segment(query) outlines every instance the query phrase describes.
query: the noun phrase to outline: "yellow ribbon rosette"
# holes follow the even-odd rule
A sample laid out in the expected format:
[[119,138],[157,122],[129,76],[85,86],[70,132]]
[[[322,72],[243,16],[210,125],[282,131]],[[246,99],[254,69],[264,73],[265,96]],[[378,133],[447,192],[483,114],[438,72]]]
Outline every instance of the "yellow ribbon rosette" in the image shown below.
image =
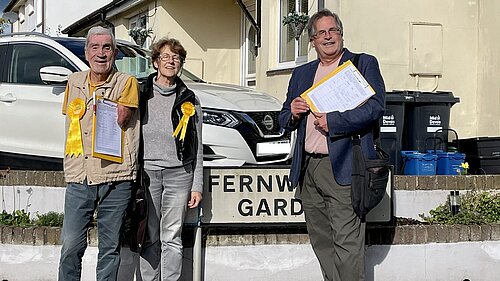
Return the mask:
[[184,140],[187,129],[189,118],[195,114],[195,108],[192,102],[184,102],[181,106],[181,111],[183,115],[180,121],[173,134],[173,137],[177,137],[180,131],[180,136],[179,138],[181,141]]
[[82,118],[86,110],[86,105],[83,99],[79,98],[76,98],[68,105],[67,114],[70,119],[70,123],[66,143],[65,156],[78,156],[83,154],[83,146],[81,134],[81,129],[79,120]]

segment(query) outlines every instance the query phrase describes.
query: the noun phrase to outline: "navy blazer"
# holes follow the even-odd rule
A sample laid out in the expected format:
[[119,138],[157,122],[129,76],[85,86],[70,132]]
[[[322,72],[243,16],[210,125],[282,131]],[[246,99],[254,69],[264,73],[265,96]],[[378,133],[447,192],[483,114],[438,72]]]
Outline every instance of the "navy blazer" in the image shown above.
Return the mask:
[[[327,138],[329,157],[335,179],[339,185],[350,185],[352,173],[352,150],[351,135],[361,135],[361,143],[364,154],[370,158],[376,158],[371,127],[378,126],[378,119],[383,115],[385,106],[385,88],[377,60],[374,56],[366,54],[360,54],[357,68],[376,92],[366,103],[354,109],[343,112],[338,111],[327,113],[327,120],[329,132]],[[306,116],[292,123],[291,101],[297,97],[313,85],[314,77],[320,60],[316,60],[298,67],[293,72],[289,84],[286,98],[279,116],[280,126],[288,131],[297,130],[297,135],[290,173],[290,180],[294,188],[303,178],[303,171],[305,156],[304,146],[306,127]],[[353,61],[354,54],[345,48],[340,60],[339,65],[349,60]]]

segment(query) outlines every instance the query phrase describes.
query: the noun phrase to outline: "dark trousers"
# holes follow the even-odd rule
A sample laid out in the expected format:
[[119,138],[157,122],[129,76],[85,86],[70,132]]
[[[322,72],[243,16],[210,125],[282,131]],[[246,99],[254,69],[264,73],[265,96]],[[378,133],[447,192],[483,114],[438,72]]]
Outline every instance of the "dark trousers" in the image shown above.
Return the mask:
[[364,259],[365,225],[355,214],[351,205],[350,186],[340,186],[334,179],[329,157],[315,158],[306,155],[306,168],[301,193],[307,227],[312,247],[319,261],[325,281],[355,281],[364,280]]

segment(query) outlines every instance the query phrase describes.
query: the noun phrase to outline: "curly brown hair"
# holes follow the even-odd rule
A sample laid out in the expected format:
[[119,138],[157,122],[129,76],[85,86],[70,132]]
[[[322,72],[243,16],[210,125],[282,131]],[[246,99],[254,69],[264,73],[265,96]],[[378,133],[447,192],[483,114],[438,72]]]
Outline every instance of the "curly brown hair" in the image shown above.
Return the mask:
[[154,61],[158,59],[161,54],[161,49],[166,46],[168,46],[172,52],[179,55],[180,57],[181,66],[183,65],[186,58],[187,52],[182,45],[177,39],[165,37],[159,40],[151,45],[152,59]]

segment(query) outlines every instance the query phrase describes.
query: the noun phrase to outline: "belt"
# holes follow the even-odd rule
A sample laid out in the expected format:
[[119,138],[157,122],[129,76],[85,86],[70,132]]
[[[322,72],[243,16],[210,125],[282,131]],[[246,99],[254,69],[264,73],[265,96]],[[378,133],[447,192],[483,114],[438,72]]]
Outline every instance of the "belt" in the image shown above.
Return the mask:
[[327,157],[329,156],[328,154],[316,153],[312,153],[306,152],[305,154],[310,157],[314,159],[318,159]]

